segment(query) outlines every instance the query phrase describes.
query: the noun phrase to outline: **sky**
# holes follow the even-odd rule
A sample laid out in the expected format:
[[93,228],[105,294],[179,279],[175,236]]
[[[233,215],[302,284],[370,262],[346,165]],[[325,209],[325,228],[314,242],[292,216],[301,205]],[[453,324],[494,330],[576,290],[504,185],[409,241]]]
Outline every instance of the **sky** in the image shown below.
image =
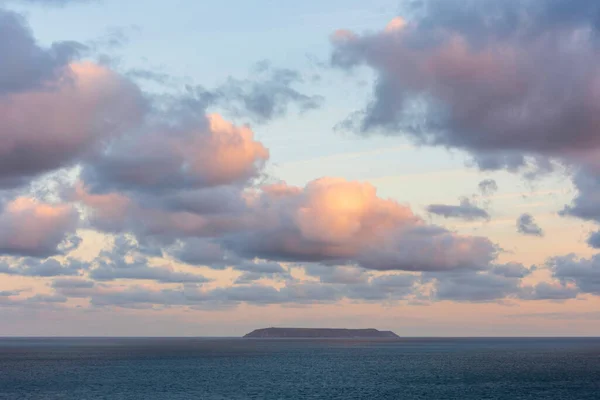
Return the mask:
[[58,0],[0,0],[0,336],[239,336],[257,328],[274,326],[370,328],[392,330],[401,336],[595,336],[600,328],[600,69],[600,3],[592,0],[423,0],[326,1]]

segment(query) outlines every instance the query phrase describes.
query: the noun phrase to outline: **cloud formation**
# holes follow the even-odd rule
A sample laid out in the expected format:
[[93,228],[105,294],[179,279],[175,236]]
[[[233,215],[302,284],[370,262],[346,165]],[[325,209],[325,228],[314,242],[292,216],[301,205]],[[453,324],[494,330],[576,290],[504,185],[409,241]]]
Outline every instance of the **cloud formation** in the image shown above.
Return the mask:
[[227,82],[212,90],[207,90],[201,87],[195,88],[196,96],[207,104],[223,108],[236,117],[247,117],[258,123],[265,123],[287,114],[292,105],[301,113],[320,108],[324,101],[323,97],[318,95],[306,95],[294,87],[305,82],[302,76],[298,71],[284,68],[272,68],[268,62],[261,62],[256,67],[253,75],[248,79],[242,80],[230,77]]
[[20,178],[32,178],[42,173],[73,165],[84,158],[93,156],[96,151],[109,140],[138,122],[144,109],[144,102],[138,89],[130,83],[106,68],[89,63],[69,64],[64,71],[64,75],[55,82],[57,86],[51,90],[27,91],[0,96],[0,123],[3,127],[1,135],[2,141],[0,145],[0,185],[14,184]]
[[480,1],[427,0],[413,3],[405,19],[398,17],[380,32],[360,35],[349,31],[337,31],[333,37],[332,65],[346,69],[366,64],[377,73],[372,102],[349,118],[343,125],[367,134],[378,131],[393,135],[405,135],[420,144],[457,148],[469,152],[482,169],[499,168],[517,169],[527,164],[529,155],[544,164],[542,157],[587,152],[600,146],[597,131],[600,102],[597,84],[600,73],[597,67],[597,19],[598,5],[591,1],[543,0],[519,1],[488,0]]
[[69,258],[62,262],[52,258],[43,260],[32,258],[24,258],[16,260],[4,260],[0,262],[0,274],[36,277],[44,277],[73,276],[80,275],[85,268],[85,264],[75,259]]
[[573,284],[579,289],[581,293],[600,295],[600,256],[596,255],[590,258],[579,258],[573,254],[561,257],[556,257],[550,260],[548,264],[555,278],[566,284]]
[[518,232],[524,235],[537,236],[543,236],[544,234],[543,230],[539,226],[535,221],[534,217],[532,215],[525,213],[518,218],[516,223]]
[[440,227],[428,225],[413,213],[410,208],[394,201],[379,198],[374,187],[367,183],[353,182],[335,178],[323,178],[310,182],[304,189],[281,184],[263,187],[261,193],[250,201],[252,215],[243,232],[224,235],[224,245],[241,256],[283,261],[318,262],[332,264],[354,263],[368,269],[421,271],[434,270],[475,269],[485,268],[495,257],[496,248],[489,240],[479,237],[460,236]]
[[83,46],[75,42],[55,42],[48,48],[41,47],[36,41],[27,25],[25,20],[20,14],[0,8],[0,53],[5,61],[0,66],[0,96],[35,89],[39,90],[55,88],[60,78],[67,72],[69,63],[76,57]]
[[468,198],[462,198],[459,206],[452,205],[434,204],[427,206],[427,211],[432,214],[434,214],[448,218],[457,218],[469,221],[478,220],[489,220],[490,216],[488,212],[472,203]]
[[23,197],[18,197],[6,204],[0,215],[0,254],[20,255],[24,256],[45,257],[66,252],[78,244],[78,239],[71,237],[74,235],[79,222],[79,214],[73,206],[66,204],[50,204],[41,202],[33,198]]
[[95,259],[89,273],[90,278],[97,281],[111,281],[124,279],[145,280],[151,280],[164,283],[205,283],[211,281],[202,275],[175,271],[173,267],[167,265],[157,266],[150,265],[151,260],[145,255],[141,253],[139,248],[132,238],[121,235],[115,238],[113,247],[109,250],[103,250]]
[[480,193],[485,196],[489,196],[495,194],[498,190],[498,186],[495,180],[491,179],[486,179],[482,181],[478,184],[478,188]]

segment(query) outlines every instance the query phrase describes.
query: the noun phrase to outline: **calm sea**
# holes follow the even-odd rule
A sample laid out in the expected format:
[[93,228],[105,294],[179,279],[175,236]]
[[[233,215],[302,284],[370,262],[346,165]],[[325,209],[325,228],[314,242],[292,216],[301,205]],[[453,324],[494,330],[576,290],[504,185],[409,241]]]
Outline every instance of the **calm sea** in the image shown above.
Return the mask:
[[243,399],[395,399],[470,400],[500,399],[507,400],[530,399],[576,400],[600,399],[600,339],[404,339],[393,342],[350,340],[281,340],[182,338],[116,338],[54,339],[10,338],[0,340],[0,399],[88,400],[103,399],[204,399],[208,400]]

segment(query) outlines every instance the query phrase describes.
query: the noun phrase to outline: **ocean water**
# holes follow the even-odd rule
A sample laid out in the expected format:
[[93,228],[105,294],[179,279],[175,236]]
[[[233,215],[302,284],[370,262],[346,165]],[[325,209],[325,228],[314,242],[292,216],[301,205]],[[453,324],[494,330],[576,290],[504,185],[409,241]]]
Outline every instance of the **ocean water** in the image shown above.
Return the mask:
[[508,400],[531,399],[573,400],[600,399],[600,339],[403,339],[398,341],[216,339],[204,338],[113,338],[57,339],[9,338],[0,340],[0,400],[58,399],[63,400],[130,399],[134,400],[171,399],[241,400],[252,399],[385,399],[478,400],[497,399]]

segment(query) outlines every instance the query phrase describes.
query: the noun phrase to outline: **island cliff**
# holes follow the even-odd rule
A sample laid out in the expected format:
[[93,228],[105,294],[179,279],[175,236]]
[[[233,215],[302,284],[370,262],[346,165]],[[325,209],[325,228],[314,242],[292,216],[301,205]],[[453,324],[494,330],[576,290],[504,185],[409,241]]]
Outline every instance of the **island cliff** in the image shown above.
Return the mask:
[[358,338],[381,339],[389,339],[400,338],[396,334],[390,331],[380,331],[376,329],[342,329],[320,328],[276,328],[272,327],[255,330],[245,335],[244,338]]

